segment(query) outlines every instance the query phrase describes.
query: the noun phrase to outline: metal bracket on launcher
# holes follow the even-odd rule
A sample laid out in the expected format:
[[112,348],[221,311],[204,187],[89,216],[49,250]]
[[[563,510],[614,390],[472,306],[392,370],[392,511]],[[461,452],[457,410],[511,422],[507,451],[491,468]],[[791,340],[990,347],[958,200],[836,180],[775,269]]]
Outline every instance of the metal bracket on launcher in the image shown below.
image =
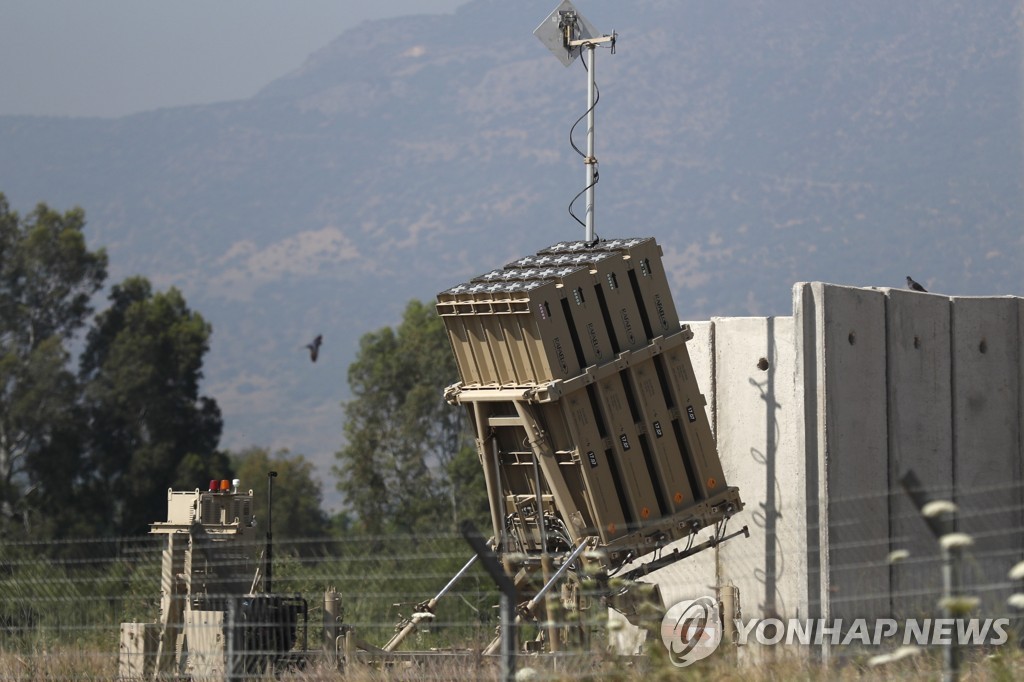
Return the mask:
[[749,530],[747,526],[743,526],[743,528],[728,535],[720,536],[717,531],[715,536],[697,545],[685,550],[675,550],[671,553],[635,568],[624,574],[617,576],[625,580],[635,580],[678,561],[715,546],[740,535],[749,538]]

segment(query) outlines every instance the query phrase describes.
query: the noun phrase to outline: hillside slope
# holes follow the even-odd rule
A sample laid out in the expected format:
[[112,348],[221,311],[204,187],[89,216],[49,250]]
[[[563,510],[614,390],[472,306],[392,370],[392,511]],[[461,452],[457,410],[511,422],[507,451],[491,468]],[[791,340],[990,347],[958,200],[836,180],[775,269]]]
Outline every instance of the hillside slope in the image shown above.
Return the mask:
[[[312,54],[303,67],[246,101],[160,110],[113,120],[0,116],[0,190],[23,212],[40,199],[62,209],[78,203],[88,212],[91,245],[109,248],[114,278],[142,272],[160,286],[177,285],[215,327],[205,390],[219,400],[226,417],[225,446],[264,444],[301,450],[326,467],[340,444],[345,372],[361,333],[396,322],[404,304],[559,240],[582,236],[565,207],[583,185],[584,167],[567,142],[569,126],[584,112],[586,80],[579,61],[567,70],[530,34],[556,2],[472,0],[453,15],[413,17],[366,23]],[[663,244],[681,317],[789,314],[791,282],[816,279],[854,285],[899,286],[909,273],[933,290],[959,294],[1024,294],[1020,19],[1012,3],[861,2],[839,6],[803,1],[744,3],[582,0],[576,4],[598,29],[619,34],[616,53],[599,52],[597,234],[604,236],[653,235]],[[320,363],[312,366],[301,347],[318,332],[326,338]]]

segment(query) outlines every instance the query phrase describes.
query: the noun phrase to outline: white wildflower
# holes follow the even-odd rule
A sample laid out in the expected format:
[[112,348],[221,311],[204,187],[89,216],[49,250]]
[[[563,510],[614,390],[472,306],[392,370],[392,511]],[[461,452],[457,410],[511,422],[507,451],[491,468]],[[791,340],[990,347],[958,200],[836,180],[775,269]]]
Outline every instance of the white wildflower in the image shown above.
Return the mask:
[[933,518],[945,513],[954,514],[958,511],[957,505],[950,501],[944,500],[934,500],[925,504],[920,512],[927,518]]
[[960,549],[972,546],[975,542],[969,534],[957,532],[944,535],[939,540],[941,547],[947,550],[956,549]]
[[873,667],[898,661],[902,659],[917,655],[922,651],[919,647],[909,645],[901,647],[890,653],[872,657],[868,662],[868,665]]

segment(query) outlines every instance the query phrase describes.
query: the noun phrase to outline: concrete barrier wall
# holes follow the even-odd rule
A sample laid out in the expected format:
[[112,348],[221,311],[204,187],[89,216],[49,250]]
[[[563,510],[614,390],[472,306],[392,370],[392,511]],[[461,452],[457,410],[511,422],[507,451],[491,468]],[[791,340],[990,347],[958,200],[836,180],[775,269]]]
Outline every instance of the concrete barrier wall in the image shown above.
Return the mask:
[[1007,581],[1007,570],[1020,558],[1022,536],[1020,522],[1021,497],[1020,418],[1020,347],[1018,313],[1021,303],[1015,298],[952,298],[951,302],[953,427],[953,475],[955,500],[960,508],[959,529],[973,537],[975,543],[963,577],[967,592],[982,597],[985,610],[1001,609],[1012,592]]
[[[961,507],[960,529],[972,535],[976,544],[965,567],[966,592],[981,597],[986,613],[1006,613],[1007,570],[1024,556],[1024,501],[1022,495],[1024,365],[1019,347],[1024,336],[1024,301],[1018,298],[955,298],[890,289],[863,289],[816,283],[794,285],[794,316],[771,318],[720,318],[691,324],[696,336],[687,346],[708,405],[728,483],[739,486],[747,509],[730,523],[730,531],[747,524],[752,533],[651,575],[661,585],[666,604],[712,592],[714,585],[738,584],[744,617],[842,618],[909,617],[936,614],[941,582],[937,543],[897,483],[903,473],[912,468],[933,497],[953,497]],[[905,550],[910,556],[894,564],[888,560],[893,550]]]
[[[1017,312],[1018,316],[1018,351],[1020,355],[1019,360],[1018,385],[1019,389],[1018,396],[1018,415],[1019,455],[1018,460],[1021,466],[1021,508],[1018,522],[1021,528],[1024,528],[1024,351],[1020,350],[1024,343],[1024,299],[1018,299]],[[1024,559],[1024,551],[1021,558]]]
[[750,538],[733,540],[720,546],[720,579],[740,587],[745,614],[761,617],[807,612],[805,535],[798,530],[806,525],[805,470],[790,454],[803,432],[792,428],[800,422],[793,416],[802,413],[802,398],[793,381],[795,327],[793,317],[776,318],[715,318],[714,323],[716,382],[715,404],[719,427],[719,449],[731,453],[723,462],[726,481],[742,490],[747,510],[732,522],[733,529],[744,523],[750,528]]
[[888,489],[888,456],[885,371],[885,297],[881,292],[813,283],[810,288],[820,315],[815,332],[818,385],[802,387],[809,396],[817,392],[824,409],[817,413],[819,477],[824,482],[818,519],[824,530],[822,545],[827,548],[827,561],[822,561],[823,586],[828,588],[828,599],[822,601],[824,619],[838,618],[881,617],[889,612],[888,530],[888,496],[878,494]]
[[889,478],[895,492],[890,496],[891,551],[908,551],[909,556],[891,565],[892,611],[896,617],[918,617],[931,615],[935,608],[935,595],[941,592],[941,568],[939,547],[924,521],[907,496],[894,487],[906,470],[913,470],[929,495],[937,498],[952,499],[953,472],[950,325],[950,302],[947,297],[893,289],[887,293],[886,318],[886,342],[888,406]]

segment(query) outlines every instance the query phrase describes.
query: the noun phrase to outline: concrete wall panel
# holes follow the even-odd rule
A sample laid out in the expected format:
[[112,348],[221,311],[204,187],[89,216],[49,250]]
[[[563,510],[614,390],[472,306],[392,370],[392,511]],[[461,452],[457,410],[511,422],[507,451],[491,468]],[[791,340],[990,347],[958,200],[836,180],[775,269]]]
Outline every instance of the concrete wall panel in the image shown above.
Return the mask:
[[806,510],[804,468],[797,456],[796,441],[803,437],[802,406],[796,390],[795,374],[794,321],[792,317],[776,318],[715,318],[716,411],[719,421],[719,448],[727,481],[739,487],[746,510],[732,522],[732,528],[748,525],[751,535],[749,539],[737,538],[720,547],[720,567],[722,582],[738,585],[744,617],[795,617],[807,615],[806,562],[805,542]]
[[[912,468],[933,497],[953,496],[962,508],[960,528],[976,539],[963,570],[967,592],[983,598],[987,612],[1006,612],[1007,570],[1024,556],[1022,466],[1024,459],[1024,367],[1019,346],[1024,338],[1024,302],[1019,298],[988,299],[954,298],[896,290],[867,290],[817,283],[795,284],[793,318],[722,318],[689,324],[696,337],[686,345],[716,434],[727,481],[739,487],[747,509],[731,521],[730,530],[749,525],[752,538],[737,538],[650,576],[661,585],[666,604],[712,592],[716,584],[738,584],[745,618],[771,614],[809,618],[911,617],[934,612],[941,582],[935,541],[898,485],[898,478]],[[888,558],[892,549],[908,549],[910,559],[890,566]]]
[[891,565],[893,615],[897,617],[924,617],[934,615],[941,594],[942,584],[939,546],[917,509],[898,486],[900,476],[912,469],[930,497],[950,500],[953,474],[951,402],[950,323],[950,305],[948,297],[902,290],[886,291],[889,476],[893,490],[890,510],[891,550],[906,550],[911,556]]
[[886,411],[885,300],[882,292],[816,283],[812,285],[819,323],[817,335],[819,369],[817,390],[823,397],[818,429],[822,449],[818,452],[824,475],[826,499],[821,500],[827,513],[828,558],[827,571],[823,585],[830,597],[830,618],[884,617],[889,611],[889,571],[887,562],[889,550],[887,421]]
[[821,371],[818,348],[821,317],[817,300],[821,295],[821,288],[811,283],[797,283],[793,285],[794,351],[794,377],[795,389],[801,399],[802,414],[797,419],[803,430],[803,435],[795,444],[797,461],[804,467],[806,508],[805,547],[807,570],[807,595],[808,603],[807,618],[823,618],[828,610],[828,525],[821,520],[827,517],[823,500],[827,500],[825,476],[820,453],[824,451],[824,439],[820,416],[824,409],[824,397],[818,386]]
[[[1019,448],[1017,461],[1022,476],[1018,479],[1020,495],[1019,499],[1020,505],[1020,513],[1018,517],[1019,528],[1024,532],[1024,350],[1019,350],[1024,343],[1024,298],[1017,298],[1018,310],[1018,397],[1018,440]],[[1020,559],[1024,559],[1024,548],[1022,548]]]
[[1020,434],[1020,379],[1019,300],[1011,298],[952,298],[953,441],[955,498],[959,508],[959,529],[973,537],[975,544],[964,569],[964,584],[968,593],[982,598],[985,613],[1001,613],[1006,611],[1005,601],[1011,592],[1006,582],[1008,569],[1020,558],[1022,537],[1020,527],[1021,487]]

